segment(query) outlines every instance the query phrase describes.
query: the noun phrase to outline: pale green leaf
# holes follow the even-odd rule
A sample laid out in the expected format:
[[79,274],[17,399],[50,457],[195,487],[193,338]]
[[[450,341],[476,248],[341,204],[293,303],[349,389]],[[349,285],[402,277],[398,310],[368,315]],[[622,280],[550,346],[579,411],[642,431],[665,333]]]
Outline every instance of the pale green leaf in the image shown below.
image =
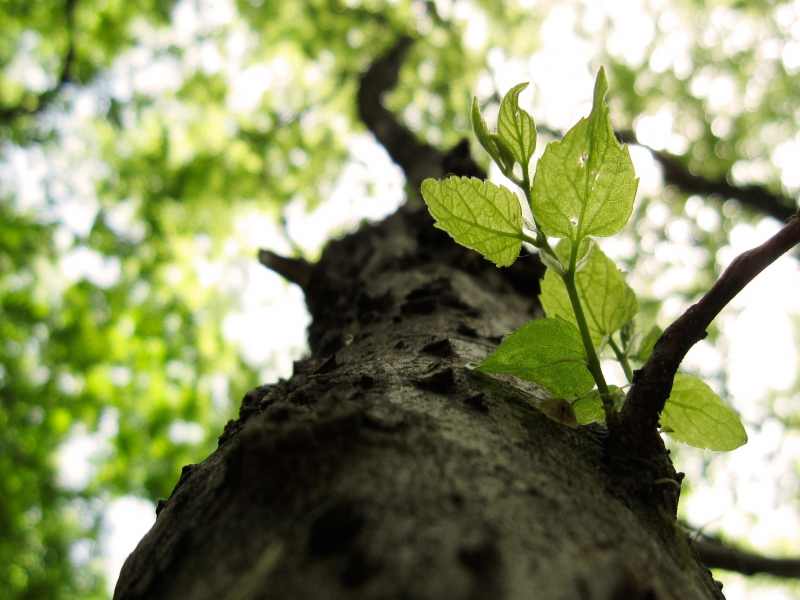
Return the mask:
[[487,153],[502,170],[503,166],[499,149],[493,139],[491,134],[485,121],[481,115],[477,97],[473,97],[473,101],[471,113],[471,122],[473,131],[480,144]]
[[747,442],[747,435],[737,413],[729,406],[705,383],[694,377],[676,374],[673,385],[672,392],[660,416],[660,423],[663,428],[671,430],[669,434],[672,438],[696,447],[720,451],[729,451],[739,447]]
[[[610,336],[628,322],[638,312],[638,303],[635,293],[626,282],[622,272],[617,269],[613,261],[602,252],[599,247],[595,247],[589,255],[585,265],[575,276],[575,283],[595,349],[599,346],[605,335]],[[554,270],[548,269],[542,282],[540,300],[548,317],[560,317],[578,326],[566,287],[561,277]],[[556,252],[563,262],[567,263],[571,245],[570,240],[566,239],[560,242],[556,248]]]
[[532,203],[533,214],[546,235],[578,241],[590,235],[603,237],[615,234],[625,226],[631,214],[638,183],[627,147],[621,147],[615,137],[610,121],[608,108],[604,101],[608,86],[603,68],[598,73],[594,94],[594,104],[590,117],[581,119],[561,140],[549,144],[538,164],[533,184]]
[[636,352],[630,357],[643,363],[647,361],[652,353],[655,344],[658,340],[663,332],[657,325],[651,328],[641,341]]
[[431,214],[436,220],[435,226],[448,232],[456,242],[478,251],[499,266],[509,266],[517,259],[523,237],[522,230],[521,209],[518,197],[506,188],[475,178],[450,177],[442,180],[426,179],[422,184],[422,193]]
[[530,114],[519,107],[518,98],[520,93],[527,87],[529,83],[521,83],[514,87],[506,94],[501,103],[498,119],[497,133],[513,156],[515,161],[523,165],[527,165],[533,155],[536,146],[537,134],[534,121]]
[[599,394],[592,393],[575,401],[572,406],[578,425],[583,425],[595,422],[603,422],[606,417],[601,398]]
[[499,373],[510,374],[544,387],[553,397],[570,398],[582,396],[594,386],[594,381],[586,365],[586,355],[578,329],[570,323],[561,319],[539,319],[529,323],[510,335],[490,356],[477,366],[475,370],[490,373]]

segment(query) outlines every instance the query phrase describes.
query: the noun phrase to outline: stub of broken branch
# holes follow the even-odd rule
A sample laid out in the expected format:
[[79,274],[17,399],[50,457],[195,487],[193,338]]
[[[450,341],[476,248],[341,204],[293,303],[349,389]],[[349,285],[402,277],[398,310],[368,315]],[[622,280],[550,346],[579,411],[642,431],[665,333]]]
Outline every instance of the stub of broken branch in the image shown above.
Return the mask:
[[624,429],[636,435],[647,436],[656,430],[659,416],[671,391],[674,377],[680,364],[691,347],[707,335],[707,328],[723,308],[751,281],[768,266],[800,242],[800,212],[797,212],[779,232],[763,244],[736,257],[708,293],[666,329],[657,342],[649,359],[642,368],[634,372],[633,383],[623,408],[621,416]]
[[266,267],[280,275],[289,281],[298,285],[305,291],[311,279],[312,270],[312,266],[307,262],[301,258],[290,258],[284,257],[264,249],[260,249],[258,255],[259,262]]

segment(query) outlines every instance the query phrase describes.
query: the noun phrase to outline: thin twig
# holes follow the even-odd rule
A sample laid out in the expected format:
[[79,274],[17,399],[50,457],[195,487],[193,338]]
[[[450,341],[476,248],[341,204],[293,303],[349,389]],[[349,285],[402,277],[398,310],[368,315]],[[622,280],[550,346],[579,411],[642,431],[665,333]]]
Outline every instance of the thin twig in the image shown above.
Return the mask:
[[691,306],[671,325],[666,329],[657,342],[649,359],[642,368],[634,372],[633,383],[622,411],[623,426],[632,433],[646,435],[656,429],[659,415],[671,391],[674,377],[682,360],[693,345],[707,336],[706,329],[723,308],[754,278],[777,259],[800,242],[800,213],[798,213],[775,235],[763,244],[736,257],[709,291],[697,304]]
[[746,575],[752,575],[761,573],[783,578],[800,578],[800,559],[794,558],[779,559],[766,557],[739,549],[727,546],[715,540],[702,537],[692,542],[706,567],[737,572]]
[[378,141],[387,151],[395,163],[403,169],[409,188],[418,190],[423,180],[429,177],[436,178],[443,176],[441,164],[444,154],[434,147],[419,141],[382,103],[383,94],[394,87],[398,80],[399,72],[406,54],[414,41],[408,37],[401,37],[393,48],[384,56],[374,61],[360,80],[357,98],[360,117]]
[[654,150],[640,143],[633,132],[629,131],[616,132],[623,142],[636,144],[648,149],[662,167],[664,182],[677,187],[683,192],[689,194],[693,193],[706,195],[715,194],[727,199],[735,199],[742,204],[763,214],[771,216],[783,222],[791,218],[797,208],[793,199],[771,192],[762,186],[747,185],[743,186],[733,185],[724,180],[713,180],[690,172],[675,156],[662,151]]

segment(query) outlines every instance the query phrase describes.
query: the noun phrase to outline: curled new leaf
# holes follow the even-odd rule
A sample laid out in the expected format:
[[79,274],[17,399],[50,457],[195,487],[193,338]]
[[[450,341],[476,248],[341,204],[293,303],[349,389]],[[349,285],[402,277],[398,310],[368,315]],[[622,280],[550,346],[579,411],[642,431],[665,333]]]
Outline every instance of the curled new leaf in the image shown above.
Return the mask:
[[515,160],[514,156],[502,138],[496,134],[490,134],[490,138],[495,144],[501,160],[498,164],[503,172],[508,176],[515,177],[513,171]]
[[562,319],[551,319],[547,318],[533,321],[511,334],[494,352],[474,369],[481,372],[510,374],[542,386],[554,397],[571,398],[582,396],[594,387],[594,381],[586,365],[586,355],[579,331],[574,325]]
[[747,435],[736,412],[729,406],[705,383],[694,377],[676,374],[673,385],[672,392],[660,416],[660,423],[663,429],[670,430],[669,435],[678,441],[697,447],[720,451],[729,451],[739,447],[747,442]]
[[483,148],[501,169],[503,168],[503,163],[501,159],[500,151],[492,137],[487,125],[481,114],[477,97],[474,96],[471,113],[471,122],[474,134]]
[[450,177],[442,180],[426,179],[422,184],[422,193],[430,212],[437,222],[435,226],[448,232],[456,242],[478,251],[499,266],[509,266],[517,259],[523,238],[521,208],[518,197],[506,188],[475,178]]
[[519,94],[527,87],[529,83],[522,83],[517,85],[506,94],[501,103],[498,119],[497,134],[513,156],[514,160],[522,165],[527,165],[533,155],[536,146],[537,134],[534,121],[530,114],[519,107]]
[[[566,270],[559,257],[550,253],[548,248],[540,248],[539,256],[542,263],[549,269],[547,273],[551,270],[561,276],[565,274]],[[553,314],[548,316],[554,316]]]

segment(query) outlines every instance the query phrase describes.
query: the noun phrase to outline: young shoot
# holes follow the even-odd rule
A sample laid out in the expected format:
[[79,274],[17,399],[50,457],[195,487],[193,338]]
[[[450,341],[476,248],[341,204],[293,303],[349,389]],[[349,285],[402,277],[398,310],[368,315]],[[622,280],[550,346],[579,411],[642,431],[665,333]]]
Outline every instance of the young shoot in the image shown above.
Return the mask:
[[[531,180],[531,162],[538,138],[533,118],[519,106],[518,97],[528,84],[517,84],[501,101],[496,134],[490,131],[474,98],[472,109],[472,126],[479,143],[508,179],[521,189],[533,215],[533,223],[524,222],[518,196],[506,188],[477,178],[455,177],[423,181],[422,194],[438,227],[448,232],[455,241],[477,251],[500,267],[515,263],[523,241],[534,245],[547,269],[539,296],[547,317],[529,323],[507,337],[491,355],[473,369],[480,372],[510,374],[542,386],[552,398],[539,407],[551,417],[571,426],[605,420],[616,424],[626,396],[620,387],[606,383],[598,355],[608,347],[631,383],[633,364],[642,364],[648,358],[661,332],[657,327],[643,335],[635,329],[638,299],[613,261],[600,250],[594,238],[613,236],[624,228],[631,216],[638,183],[627,147],[620,145],[613,132],[605,99],[609,85],[602,67],[596,78],[591,114],[577,123],[561,140],[548,144]],[[676,439],[691,445],[720,451],[736,449],[748,440],[737,414],[700,379],[677,374],[671,394],[660,417],[661,427]],[[553,248],[548,240],[553,238],[561,240]]]

